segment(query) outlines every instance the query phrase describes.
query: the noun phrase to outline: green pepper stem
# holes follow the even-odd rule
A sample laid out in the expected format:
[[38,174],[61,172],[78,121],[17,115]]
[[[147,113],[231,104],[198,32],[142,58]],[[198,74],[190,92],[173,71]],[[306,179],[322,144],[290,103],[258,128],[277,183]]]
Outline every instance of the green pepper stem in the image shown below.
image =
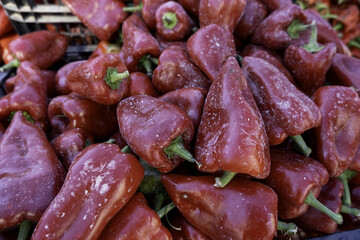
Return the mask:
[[120,74],[116,68],[110,68],[110,66],[107,70],[106,74],[104,79],[107,85],[112,89],[119,89],[123,79],[128,78],[130,75],[128,70],[127,72],[127,70],[121,73]]
[[349,47],[355,47],[360,49],[360,42],[359,42],[355,40],[351,40],[348,44]]
[[18,235],[17,240],[26,240],[28,235],[29,234],[32,223],[31,221],[27,220],[23,221],[20,225],[20,227]]
[[159,210],[157,213],[161,220],[162,216],[163,217],[173,209],[177,206],[173,203],[175,202],[172,202],[168,204]]
[[296,19],[292,21],[288,27],[287,30],[288,35],[293,39],[295,39],[299,38],[299,33],[311,27],[311,24],[307,25],[301,23],[300,20]]
[[165,198],[164,194],[158,193],[160,194],[156,194],[154,198],[155,198],[154,201],[155,199],[154,207],[154,211],[156,212],[161,210],[161,207],[166,198]]
[[324,47],[325,46],[320,46],[317,41],[317,30],[316,21],[312,21],[311,26],[311,31],[310,42],[304,45],[303,48],[309,52],[314,53],[319,51],[323,49]]
[[351,206],[351,199],[349,186],[348,181],[353,177],[357,175],[357,172],[352,170],[346,169],[342,174],[337,177],[342,183],[344,188],[344,192],[342,200],[344,205]]
[[215,178],[215,182],[214,186],[217,187],[222,188],[226,186],[235,176],[238,173],[233,172],[225,171],[223,175],[220,178],[218,177]]
[[162,21],[164,28],[169,29],[175,29],[173,28],[177,25],[178,21],[176,14],[176,13],[171,12],[167,12],[163,14],[161,20],[162,18]]
[[237,61],[240,67],[242,67],[243,57],[241,57],[238,53],[237,55],[236,53],[235,58]]
[[1,67],[0,68],[0,72],[4,72],[6,70],[19,67],[21,63],[18,59],[15,59],[10,62],[6,64]]
[[156,65],[158,65],[158,59],[153,57],[149,54],[145,54],[140,60],[140,63],[142,67],[146,70],[147,74],[150,78],[152,78],[153,70],[153,64]]
[[311,192],[306,196],[305,203],[313,207],[322,212],[328,216],[332,219],[338,224],[342,224],[343,223],[343,219],[341,215],[342,214],[337,214],[332,211],[316,199]]
[[341,23],[337,23],[333,28],[334,31],[339,31],[339,30],[343,29],[344,25]]
[[127,145],[123,148],[122,148],[121,152],[126,153],[130,153],[131,150],[129,146]]
[[172,142],[168,147],[164,148],[164,151],[168,158],[170,159],[174,158],[175,155],[181,157],[190,162],[194,162],[200,167],[202,166],[200,162],[199,162],[193,157],[191,153],[186,150],[183,143],[182,138],[180,135],[179,137],[175,138]]
[[111,138],[110,139],[104,142],[105,143],[111,143],[112,144],[116,142],[115,139]]
[[277,230],[285,233],[288,235],[293,235],[297,233],[298,229],[297,225],[293,223],[286,223],[278,220],[277,226]]
[[360,216],[360,211],[359,209],[350,207],[351,206],[342,205],[341,210],[342,213],[346,213],[354,216],[359,218]]
[[312,150],[307,146],[305,141],[304,140],[301,135],[298,135],[294,136],[290,136],[290,137],[296,144],[296,145],[301,151],[305,156],[309,156],[311,154]]
[[125,12],[137,12],[142,11],[143,7],[143,4],[140,2],[139,4],[135,6],[130,6],[124,7],[121,9]]

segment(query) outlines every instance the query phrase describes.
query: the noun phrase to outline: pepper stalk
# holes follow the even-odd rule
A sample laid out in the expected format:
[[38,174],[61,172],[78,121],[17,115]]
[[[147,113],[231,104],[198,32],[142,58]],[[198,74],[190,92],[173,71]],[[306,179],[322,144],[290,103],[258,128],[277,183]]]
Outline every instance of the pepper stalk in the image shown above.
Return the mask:
[[161,17],[164,28],[169,29],[175,29],[173,28],[177,25],[178,21],[176,14],[176,13],[171,12],[167,12],[163,14],[162,17]]
[[30,231],[31,225],[32,227],[32,222],[28,220],[24,220],[26,221],[23,221],[20,225],[19,233],[18,234],[17,240],[26,240]]
[[120,89],[119,88],[122,82],[122,80],[127,78],[130,77],[129,71],[127,71],[127,70],[121,73],[119,73],[117,69],[109,67],[107,70],[107,72],[104,79],[106,83],[112,90],[116,89]]
[[125,12],[138,12],[142,11],[143,7],[143,5],[141,1],[138,5],[132,6],[123,7],[122,10]]
[[349,169],[346,169],[342,174],[337,177],[342,183],[344,188],[344,193],[342,198],[343,204],[347,206],[351,206],[351,199],[349,186],[348,181],[352,178],[357,175],[357,172]]
[[304,45],[303,48],[309,52],[314,53],[319,51],[323,49],[324,47],[325,46],[320,46],[317,41],[317,30],[316,21],[312,21],[311,26],[311,31],[310,42]]
[[158,59],[153,57],[149,54],[145,54],[140,60],[140,64],[146,71],[148,77],[152,78],[153,72],[153,65],[156,66],[158,65]]
[[286,223],[278,220],[277,226],[277,230],[283,232],[287,235],[293,235],[297,233],[298,229],[297,225],[293,223]]
[[1,67],[0,68],[0,72],[4,72],[6,70],[19,67],[21,63],[18,59],[17,59],[16,58],[10,62],[6,64]]
[[304,140],[301,135],[298,135],[294,136],[290,136],[290,137],[294,142],[296,145],[305,156],[309,156],[311,154],[312,150],[312,149],[307,146],[305,141]]
[[295,39],[299,38],[299,33],[311,27],[311,24],[306,25],[302,23],[301,22],[300,20],[296,19],[292,21],[288,27],[287,30],[288,35],[293,39]]

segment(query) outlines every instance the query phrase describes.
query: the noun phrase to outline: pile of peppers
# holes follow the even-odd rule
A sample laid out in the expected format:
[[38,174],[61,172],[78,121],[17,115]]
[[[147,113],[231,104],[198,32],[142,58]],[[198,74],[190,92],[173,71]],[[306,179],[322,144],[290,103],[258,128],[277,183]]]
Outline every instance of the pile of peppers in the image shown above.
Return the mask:
[[[0,97],[0,239],[25,239],[88,239],[92,240],[123,239],[210,239],[214,240],[227,239],[305,239],[360,228],[360,61],[350,42],[359,38],[359,25],[350,31],[344,21],[341,26],[357,36],[346,42],[338,35],[335,23],[328,21],[331,12],[315,11],[312,6],[324,6],[324,1],[258,0],[145,0],[141,1],[95,0],[90,3],[82,0],[63,0],[65,4],[99,40],[97,49],[86,59],[63,62],[70,38],[50,29],[17,36],[4,10],[0,8],[0,49],[3,65],[0,70],[11,75],[3,84],[5,95]],[[344,5],[359,8],[359,1],[349,1]],[[340,5],[345,1],[333,1]]]

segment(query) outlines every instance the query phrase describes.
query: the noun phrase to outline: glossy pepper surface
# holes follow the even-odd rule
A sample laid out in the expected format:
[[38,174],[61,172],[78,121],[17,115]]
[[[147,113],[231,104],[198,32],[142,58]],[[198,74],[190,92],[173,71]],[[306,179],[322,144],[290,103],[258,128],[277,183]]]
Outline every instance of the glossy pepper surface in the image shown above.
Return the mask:
[[320,126],[315,129],[315,133],[317,141],[317,158],[327,169],[331,177],[335,177],[341,174],[346,169],[347,169],[355,155],[360,143],[360,128],[359,124],[360,120],[360,99],[357,93],[352,89],[348,87],[336,86],[326,86],[318,89],[312,97],[315,103],[319,106],[322,116],[322,120]]
[[105,105],[114,105],[119,103],[127,94],[129,85],[129,77],[130,75],[125,65],[118,54],[112,54],[104,54],[91,59],[70,71],[66,77],[66,83],[71,90],[95,102]]
[[143,159],[149,164],[162,172],[168,172],[175,168],[179,163],[183,161],[180,157],[175,156],[170,159],[164,151],[176,138],[181,137],[185,147],[187,149],[194,135],[194,128],[191,120],[183,110],[174,105],[149,96],[142,95],[138,95],[127,98],[120,102],[117,108],[117,117],[120,131],[123,137],[130,147],[139,157]]
[[134,72],[130,74],[130,80],[129,87],[128,96],[141,95],[146,95],[154,97],[158,97],[159,94],[158,94],[153,85],[150,78],[145,74],[141,72]]
[[97,0],[90,4],[85,0],[64,0],[64,4],[70,9],[72,13],[78,17],[85,26],[95,34],[98,39],[105,41],[109,41],[113,35],[119,28],[121,24],[126,18],[129,15],[121,9],[126,6],[122,1],[112,0]]
[[113,134],[117,129],[116,113],[113,106],[107,106],[99,104],[76,94],[72,94],[64,96],[59,96],[55,98],[49,103],[48,110],[48,117],[53,130],[53,134],[55,137],[61,133],[74,128],[83,128],[91,134],[96,139],[103,140]]
[[17,71],[17,75],[8,81],[7,88],[8,93],[0,99],[0,112],[1,120],[6,120],[10,116],[11,112],[20,111],[27,112],[36,123],[39,126],[45,131],[48,129],[47,110],[47,85],[39,68],[30,62],[22,62]]
[[66,64],[60,68],[57,72],[55,77],[56,87],[56,92],[60,95],[66,95],[71,93],[72,91],[68,86],[67,81],[66,83],[66,78],[69,72],[73,69],[77,67],[86,62],[86,60],[79,60],[81,61],[76,61]]
[[41,69],[47,69],[63,57],[66,51],[68,44],[68,38],[64,35],[55,32],[44,30],[26,34],[19,37],[12,41],[9,45],[9,50],[12,55],[21,62],[28,61],[39,67]]
[[305,200],[310,192],[317,198],[320,192],[321,187],[327,183],[329,179],[329,175],[325,167],[320,163],[312,158],[303,156],[293,152],[276,149],[271,149],[271,171],[269,177],[263,181],[276,192],[279,200],[278,216],[284,219],[290,219],[295,218],[305,213],[309,206],[310,205],[305,204]]
[[14,116],[10,125],[7,129],[0,141],[0,225],[0,229],[7,228],[19,224],[25,220],[38,221],[46,209],[50,204],[60,189],[65,177],[65,172],[61,164],[58,160],[44,132],[37,126],[26,119],[21,112],[17,112]]
[[217,74],[220,70],[226,59],[231,56],[234,56],[236,52],[235,47],[234,39],[230,31],[228,31],[215,24],[212,24],[201,28],[192,35],[187,41],[187,47],[189,55],[195,63],[209,78],[213,82]]
[[154,30],[156,29],[156,12],[160,5],[168,1],[169,0],[144,0],[142,1],[143,5],[141,12],[141,14],[142,18],[148,27],[149,29]]
[[185,240],[189,239],[200,240],[212,240],[202,232],[196,228],[183,217],[180,213],[176,213],[173,217],[171,221],[171,225],[175,227],[169,229],[174,239],[175,240]]
[[220,26],[228,31],[232,33],[244,13],[245,8],[246,0],[201,0],[199,6],[199,19],[200,27],[209,26],[207,25],[216,24]]
[[0,24],[1,22],[0,29],[0,37],[2,37],[6,34],[14,30],[13,29],[13,28],[9,18],[8,17],[5,10],[1,5],[0,7]]
[[250,88],[254,96],[265,123],[268,138],[270,145],[275,145],[284,141],[287,135],[296,136],[311,128],[319,126],[321,119],[320,111],[316,104],[308,97],[300,91],[273,65],[259,58],[249,57],[245,57],[243,61],[243,69]]
[[224,188],[217,188],[213,186],[214,181],[214,177],[210,176],[202,176],[198,177],[172,174],[162,175],[162,181],[171,198],[183,216],[193,225],[198,229],[213,239],[273,239],[276,232],[277,220],[277,197],[274,191],[270,188],[260,183],[251,181],[246,179],[235,178]]
[[130,199],[142,181],[144,174],[143,168],[135,157],[129,154],[122,153],[120,148],[116,144],[103,143],[92,145],[83,150],[75,159],[68,172],[63,186],[58,194],[41,218],[32,236],[31,240],[44,239],[97,239],[106,225],[111,219]]
[[152,81],[155,87],[159,92],[164,93],[187,87],[199,87],[208,90],[211,84],[211,82],[207,76],[191,61],[186,51],[180,48],[176,47],[169,47],[162,52],[159,58],[159,62],[158,66],[154,69]]
[[142,193],[138,192],[134,194],[134,195],[123,209],[118,213],[114,217],[108,224],[102,233],[99,239],[108,240],[141,240],[145,239],[154,240],[166,240],[173,239],[168,229],[163,226],[159,217],[156,212],[147,205],[147,201]]
[[262,0],[262,1],[268,8],[271,12],[276,11],[274,10],[280,9],[286,7],[293,4],[291,0]]
[[69,168],[75,157],[77,155],[86,147],[94,143],[94,139],[87,131],[82,128],[74,128],[63,133],[51,141],[51,144],[55,152],[59,159],[62,163],[66,170]]
[[195,158],[202,164],[201,171],[214,172],[221,169],[227,171],[248,174],[257,178],[264,178],[268,176],[270,169],[269,147],[264,125],[241,69],[234,57],[230,57],[224,64],[215,80],[211,86],[205,101],[203,113],[198,130],[195,147]]
[[198,16],[200,0],[179,0],[178,2],[183,6],[186,11],[190,13],[193,17],[197,17]]
[[104,54],[113,53],[119,53],[121,50],[121,48],[115,44],[112,44],[106,41],[100,41],[97,46],[97,47],[94,51],[89,57],[88,59],[94,58]]

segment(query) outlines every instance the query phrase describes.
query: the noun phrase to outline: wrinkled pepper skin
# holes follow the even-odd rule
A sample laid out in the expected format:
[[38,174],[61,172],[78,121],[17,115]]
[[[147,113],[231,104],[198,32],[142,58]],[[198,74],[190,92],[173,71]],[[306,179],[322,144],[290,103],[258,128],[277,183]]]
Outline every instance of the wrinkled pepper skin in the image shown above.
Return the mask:
[[320,163],[312,158],[303,156],[293,152],[276,149],[271,149],[271,171],[269,177],[263,181],[276,192],[279,200],[279,207],[278,211],[279,217],[286,219],[290,219],[298,217],[305,213],[309,206],[304,203],[307,196],[310,192],[317,198],[319,196],[321,187],[327,183],[329,179],[329,175],[325,167]]
[[59,159],[62,163],[66,170],[69,168],[75,157],[77,155],[85,148],[87,144],[91,144],[94,143],[94,139],[87,131],[82,128],[74,128],[63,133],[51,141],[51,144],[55,152]]
[[[187,38],[191,34],[192,28],[196,25],[193,21],[188,15],[184,9],[179,3],[173,1],[169,1],[162,4],[156,11],[156,32],[160,35],[165,39],[169,41],[178,41]],[[177,20],[175,26],[168,27],[164,24],[163,19],[169,13],[175,14]]]
[[312,97],[314,101],[320,108],[322,119],[320,126],[315,129],[315,133],[317,141],[317,158],[327,169],[331,177],[336,177],[347,169],[355,155],[360,143],[360,99],[357,93],[351,88],[339,86],[326,86],[318,89]]
[[5,10],[1,5],[0,8],[0,24],[1,22],[0,29],[0,38],[4,36],[6,34],[14,30],[11,23],[10,19],[9,19]]
[[123,73],[128,70],[118,54],[108,54],[104,54],[95,58],[91,59],[70,71],[66,77],[66,83],[71,90],[79,94],[100,104],[107,105],[114,105],[119,103],[127,94],[129,85],[129,77],[120,80],[121,82],[118,88],[112,89],[105,81],[108,68],[116,69],[118,73]]
[[[338,224],[328,216],[313,207],[309,207],[307,211],[303,215],[296,219],[296,223],[311,230],[328,234],[334,233],[337,230]],[[341,208],[342,206],[342,202],[341,198],[343,194],[344,189],[341,181],[335,178],[330,178],[328,183],[321,188],[320,194],[317,199],[324,205],[328,208],[335,213],[340,213]]]
[[287,48],[290,44],[303,45],[308,42],[309,34],[309,30],[301,31],[299,39],[292,39],[287,32],[287,28],[295,18],[304,24],[309,24],[311,23],[306,16],[300,7],[294,4],[292,4],[286,7],[281,8],[273,12],[263,21],[260,24],[253,33],[251,41],[254,44],[260,44],[270,49],[277,50],[283,50]]
[[259,58],[249,57],[245,57],[243,61],[243,70],[250,88],[264,120],[265,125],[270,146],[277,145],[284,141],[288,135],[293,136],[301,134],[307,130],[316,127],[320,125],[321,117],[320,111],[316,104],[308,97],[300,91],[273,65]]
[[186,240],[190,239],[197,240],[211,240],[211,239],[187,221],[180,213],[176,213],[174,217],[172,218],[171,225],[180,229],[169,228],[171,229],[169,229],[174,239],[175,240]]
[[142,3],[143,3],[143,7],[141,13],[142,18],[150,30],[156,30],[156,12],[157,10],[162,4],[167,2],[169,0],[143,0]]
[[146,239],[151,240],[171,240],[173,239],[168,229],[163,226],[159,217],[156,212],[147,205],[147,201],[142,193],[137,192],[130,200],[124,208],[118,213],[114,217],[108,224],[102,233],[99,239],[106,240],[142,240]]
[[193,123],[195,129],[197,129],[201,119],[202,113],[203,108],[207,92],[207,91],[201,88],[191,87],[187,87],[189,88],[184,88],[169,92],[165,94],[158,98],[163,101],[173,104],[183,109],[185,113],[189,116]]
[[76,61],[66,64],[58,70],[55,77],[56,85],[56,92],[60,95],[66,95],[71,93],[72,91],[68,86],[67,81],[66,83],[66,78],[69,72],[76,68],[82,64],[86,62],[86,60],[79,60],[81,61]]
[[23,220],[38,221],[46,209],[55,197],[61,187],[65,177],[65,172],[61,164],[58,160],[48,141],[46,136],[40,128],[26,119],[21,112],[16,112],[12,121],[0,141],[0,229],[6,228],[20,224]]
[[336,54],[333,60],[330,68],[327,74],[327,75],[326,79],[331,83],[337,85],[341,85],[350,87],[354,87],[359,90],[360,88],[360,59],[343,55],[341,54]]
[[41,69],[47,69],[63,57],[66,51],[68,44],[68,38],[64,35],[55,32],[44,30],[38,31],[29,33],[21,36],[12,41],[9,45],[9,50],[11,54],[15,56],[20,62],[28,61],[39,67]]
[[164,50],[161,54],[159,58],[159,62],[158,66],[154,69],[152,81],[154,86],[159,92],[164,93],[188,87],[199,87],[208,90],[211,84],[211,82],[207,76],[192,62],[187,54],[183,49],[171,47]]
[[327,72],[331,65],[333,59],[336,53],[336,45],[333,43],[327,43],[323,49],[315,53],[311,53],[301,47],[294,45],[290,45],[286,50],[284,54],[284,64],[292,73],[295,79],[297,86],[305,93],[310,96],[320,87],[322,86],[325,80]]
[[266,48],[260,45],[257,45],[247,44],[241,52],[241,56],[244,57],[249,56],[263,59],[264,60],[275,66],[280,72],[284,74],[291,83],[295,84],[292,74],[287,69],[283,64],[282,61],[282,57],[275,51]]
[[201,0],[199,6],[199,19],[200,27],[204,27],[212,24],[216,24],[220,26],[230,32],[233,33],[236,26],[239,22],[241,18],[244,13],[245,8],[246,0]]
[[94,52],[90,55],[88,59],[91,59],[99,56],[104,54],[113,53],[119,53],[121,50],[122,49],[118,46],[114,44],[110,44],[109,42],[105,41],[100,41],[97,46],[97,47]]
[[53,136],[56,136],[68,130],[75,128],[83,128],[87,131],[97,140],[104,140],[113,134],[117,129],[116,113],[113,106],[107,106],[99,104],[76,94],[72,94],[64,96],[59,96],[55,98],[49,103],[48,110],[48,117],[53,130]]
[[185,148],[188,148],[194,136],[194,128],[191,120],[183,110],[174,105],[149,96],[142,95],[138,95],[127,98],[120,102],[117,108],[117,118],[120,131],[123,137],[133,151],[150,165],[156,168],[161,172],[169,172],[184,160],[176,156],[170,159],[168,158],[163,149],[169,146],[174,139],[181,135]]
[[270,188],[260,183],[240,178],[235,178],[224,188],[217,188],[213,186],[214,180],[214,176],[188,176],[172,174],[162,175],[162,181],[170,197],[181,213],[190,223],[213,239],[245,239],[249,240],[256,239],[273,239],[276,232],[277,224],[277,197],[274,191]]
[[256,27],[265,19],[268,13],[268,11],[266,5],[259,0],[246,0],[246,5],[244,11],[244,13],[239,22],[236,26],[234,31],[234,35],[240,40],[244,40],[251,36]]
[[208,76],[211,81],[214,81],[218,72],[219,72],[226,59],[231,56],[234,56],[236,52],[234,39],[230,31],[228,31],[215,24],[212,24],[205,27],[202,27],[187,40],[187,46],[188,52],[190,57],[199,68]]
[[256,178],[266,178],[270,171],[270,164],[269,147],[264,125],[250,93],[250,98],[242,92],[250,92],[240,66],[234,57],[230,57],[224,64],[217,77],[211,86],[205,101],[203,113],[198,130],[195,146],[195,157],[202,165],[199,171],[211,172],[215,172],[219,170],[248,174]]
[[160,55],[160,51],[159,46],[155,38],[150,33],[148,28],[142,19],[135,13],[134,13],[124,21],[122,27],[123,41],[124,43],[121,50],[120,55],[121,58],[126,65],[130,72],[140,71],[140,69],[138,66],[139,61],[145,54],[149,54],[154,57],[158,57]]
[[106,225],[111,219],[130,199],[136,191],[142,180],[144,175],[144,170],[136,158],[132,155],[122,153],[120,148],[116,144],[103,143],[90,145],[76,156],[68,172],[63,186],[58,194],[41,218],[35,229],[31,239],[33,240],[44,239],[97,239]]
[[268,8],[271,12],[276,11],[274,10],[280,9],[286,7],[293,4],[291,0],[261,0]]
[[130,80],[128,96],[141,95],[146,95],[154,97],[158,97],[159,94],[158,94],[153,85],[150,78],[145,74],[140,72],[134,72],[130,74]]
[[40,69],[36,66],[29,62],[22,62],[17,71],[17,75],[10,80],[6,88],[9,90],[8,94],[0,98],[0,118],[3,122],[10,116],[11,112],[18,111],[24,111],[28,113],[38,126],[40,126],[46,132],[49,124],[47,118],[47,85],[43,77]]
[[124,2],[115,0],[99,0],[93,1],[91,5],[87,0],[64,0],[63,2],[71,11],[75,15],[80,19],[83,24],[101,40],[105,41],[109,41],[113,35],[119,28],[128,15],[128,14],[121,9],[126,6]]

